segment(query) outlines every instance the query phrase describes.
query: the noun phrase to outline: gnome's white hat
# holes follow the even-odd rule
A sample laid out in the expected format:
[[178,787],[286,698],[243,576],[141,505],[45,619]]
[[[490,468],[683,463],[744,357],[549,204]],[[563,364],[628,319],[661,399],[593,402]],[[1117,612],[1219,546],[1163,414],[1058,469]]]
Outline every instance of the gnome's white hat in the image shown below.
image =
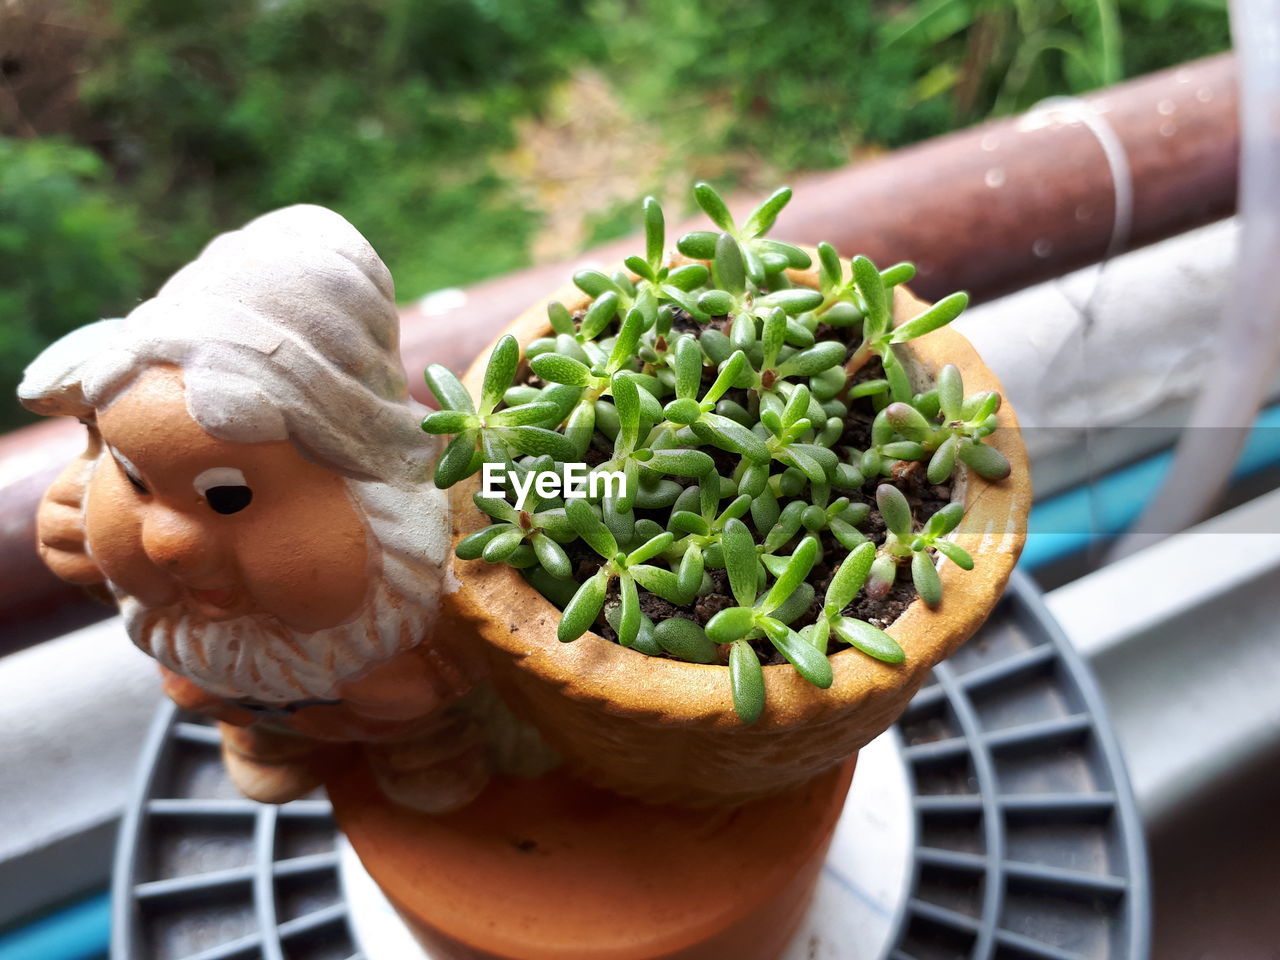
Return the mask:
[[298,205],[272,212],[213,240],[192,263],[178,271],[157,294],[121,320],[106,320],[77,330],[48,348],[28,368],[18,396],[34,412],[89,417],[119,396],[151,365],[172,362],[183,369],[189,411],[211,435],[236,442],[290,439],[307,455],[353,478],[416,483],[427,476],[436,445],[420,432],[420,408],[409,397],[399,353],[399,328],[391,274],[366,239],[339,214],[315,205]]

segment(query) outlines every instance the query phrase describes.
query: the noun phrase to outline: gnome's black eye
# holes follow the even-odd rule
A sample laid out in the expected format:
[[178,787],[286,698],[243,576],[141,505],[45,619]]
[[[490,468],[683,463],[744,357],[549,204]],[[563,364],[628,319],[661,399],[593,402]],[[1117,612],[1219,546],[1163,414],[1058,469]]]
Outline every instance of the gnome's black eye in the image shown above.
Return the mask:
[[205,493],[206,501],[215,512],[225,515],[237,513],[250,505],[253,496],[252,491],[248,486],[240,485],[224,485],[209,488]]
[[216,513],[226,515],[238,513],[250,505],[253,494],[242,471],[231,467],[215,467],[206,470],[196,477],[193,484],[196,493],[203,498]]
[[130,472],[126,470],[124,473],[126,478],[135,491],[142,495],[148,495],[149,491],[143,483],[135,476]]

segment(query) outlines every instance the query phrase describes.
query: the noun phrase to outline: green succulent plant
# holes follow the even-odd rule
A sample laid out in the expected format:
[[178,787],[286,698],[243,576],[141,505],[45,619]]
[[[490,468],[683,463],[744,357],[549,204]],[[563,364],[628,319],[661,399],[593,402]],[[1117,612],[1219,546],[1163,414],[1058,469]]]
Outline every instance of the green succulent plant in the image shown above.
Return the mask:
[[938,387],[913,397],[909,403],[895,401],[880,409],[872,425],[871,444],[863,453],[858,465],[865,476],[891,475],[893,462],[928,460],[927,477],[931,483],[944,483],[952,476],[958,460],[986,479],[996,481],[1009,477],[1010,465],[1002,453],[981,441],[997,429],[1000,395],[994,391],[984,391],[965,397],[959,368],[949,363],[938,374]]
[[721,233],[713,231],[697,231],[685,234],[677,242],[677,248],[683,255],[698,260],[712,260],[721,246],[720,236],[728,236],[740,250],[739,256],[746,274],[755,285],[763,285],[768,277],[778,275],[788,268],[804,269],[810,266],[811,258],[804,250],[791,244],[766,238],[764,234],[772,227],[778,215],[790,200],[793,191],[786,187],[778,189],[751,213],[740,228],[735,223],[724,201],[711,185],[699,182],[694,188],[695,201]]
[[[508,562],[515,566],[526,567],[537,561],[551,576],[564,579],[571,575],[571,564],[561,545],[576,539],[578,535],[566,513],[563,501],[557,498],[544,500],[530,484],[530,492],[523,509],[518,510],[504,499],[476,496],[473,502],[496,522],[459,541],[455,554],[461,559],[484,559],[490,562]],[[554,469],[554,461],[548,456],[532,459],[528,465],[515,467],[522,473],[533,474]]]
[[876,489],[876,501],[886,528],[886,537],[870,566],[866,586],[868,596],[881,599],[893,587],[900,562],[909,561],[912,581],[919,596],[927,605],[934,607],[942,602],[942,586],[930,551],[937,549],[963,569],[972,570],[973,561],[969,554],[957,544],[942,539],[956,528],[963,517],[963,508],[957,503],[948,504],[930,517],[919,533],[915,532],[911,508],[905,496],[894,486],[882,484]]
[[706,636],[717,644],[731,644],[740,650],[738,669],[730,671],[731,690],[737,712],[744,721],[753,722],[764,709],[763,685],[755,680],[760,667],[757,655],[745,639],[755,636],[764,636],[807,681],[820,688],[829,688],[834,678],[827,655],[791,628],[789,624],[802,612],[793,601],[817,559],[819,549],[817,540],[811,536],[802,539],[771,586],[759,594],[760,580],[755,545],[751,533],[742,521],[731,521],[725,535],[724,552],[730,586],[737,604],[717,612],[706,625]]
[[504,399],[504,391],[514,378],[519,360],[519,348],[513,336],[504,336],[491,353],[478,406],[473,404],[469,394],[454,374],[441,364],[432,364],[426,369],[425,378],[442,409],[424,418],[422,426],[429,433],[455,435],[436,466],[435,482],[443,489],[474,473],[485,459],[509,463],[511,449],[532,456],[548,454],[562,461],[571,458],[575,451],[565,436],[539,425],[551,421],[558,408],[555,403],[539,400],[494,411]]
[[822,609],[814,623],[800,631],[808,642],[825,653],[832,635],[869,656],[887,663],[901,663],[905,658],[905,653],[897,642],[881,629],[863,620],[848,616],[844,612],[866,582],[877,555],[875,544],[864,542],[847,554],[828,585]]
[[[548,305],[549,334],[528,344],[523,365],[516,341],[505,336],[492,351],[477,403],[447,369],[433,365],[425,375],[441,409],[423,420],[426,431],[453,436],[437,465],[436,484],[449,487],[491,462],[502,466],[508,481],[499,496],[475,494],[475,505],[494,522],[459,542],[458,557],[511,564],[563,611],[557,636],[567,643],[594,629],[639,653],[724,668],[737,714],[751,723],[766,709],[763,665],[786,662],[819,689],[833,682],[829,655],[847,649],[892,665],[908,655],[883,629],[892,617],[875,613],[907,566],[914,594],[931,607],[941,603],[940,557],[970,570],[974,561],[952,538],[964,509],[952,502],[928,517],[916,516],[911,503],[950,498],[949,480],[962,468],[994,481],[1009,475],[1009,464],[986,440],[998,425],[999,394],[965,394],[958,369],[944,366],[934,387],[914,394],[897,346],[945,325],[961,312],[968,297],[955,293],[895,327],[889,306],[892,288],[914,276],[910,263],[880,271],[864,256],[843,263],[828,244],[818,246],[818,287],[797,286],[788,271],[810,266],[806,251],[764,236],[791,194],[779,189],[738,226],[713,188],[699,183],[694,197],[718,229],[685,234],[676,245],[691,262],[667,255],[663,212],[651,197],[644,202],[645,252],[614,274],[582,270],[573,279],[588,299],[575,313],[558,302]],[[621,478],[620,486],[571,494],[534,491],[534,476],[565,477],[580,462],[591,478]],[[820,603],[814,584],[828,582]]]

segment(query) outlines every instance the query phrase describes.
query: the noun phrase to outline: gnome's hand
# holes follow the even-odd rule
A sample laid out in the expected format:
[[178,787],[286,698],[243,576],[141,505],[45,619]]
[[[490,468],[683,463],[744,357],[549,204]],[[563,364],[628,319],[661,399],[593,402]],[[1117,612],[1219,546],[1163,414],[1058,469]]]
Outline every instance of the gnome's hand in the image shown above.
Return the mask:
[[86,550],[83,503],[86,486],[102,450],[102,440],[96,428],[90,425],[88,446],[83,454],[64,469],[45,493],[37,512],[37,537],[39,554],[48,567],[61,579],[80,585],[104,584],[106,578]]
[[436,662],[430,657],[431,639],[427,640],[375,667],[358,679],[341,686],[341,696],[355,713],[373,720],[390,721],[417,721],[437,714],[466,693],[472,685],[471,677],[465,678],[452,662]]

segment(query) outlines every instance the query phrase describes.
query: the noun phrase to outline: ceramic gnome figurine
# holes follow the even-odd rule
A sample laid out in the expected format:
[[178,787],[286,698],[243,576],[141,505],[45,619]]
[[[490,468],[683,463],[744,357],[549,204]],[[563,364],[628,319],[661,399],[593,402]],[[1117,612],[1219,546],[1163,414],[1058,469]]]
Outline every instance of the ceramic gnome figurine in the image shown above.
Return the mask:
[[341,743],[359,742],[389,797],[428,813],[455,808],[478,794],[488,776],[486,754],[465,700],[477,670],[438,628],[441,593],[447,589],[449,536],[446,498],[429,481],[438,446],[420,430],[421,410],[409,397],[398,351],[399,332],[390,273],[370,245],[343,217],[317,206],[295,206],[266,215],[216,240],[127,318],[88,325],[55,343],[29,366],[19,392],[23,404],[40,414],[78,417],[88,428],[88,450],[59,476],[39,508],[39,549],[54,573],[80,585],[104,585],[116,599],[132,641],[160,662],[166,691],[179,705],[222,720],[224,760],[236,785],[255,799],[281,803],[312,790]]

